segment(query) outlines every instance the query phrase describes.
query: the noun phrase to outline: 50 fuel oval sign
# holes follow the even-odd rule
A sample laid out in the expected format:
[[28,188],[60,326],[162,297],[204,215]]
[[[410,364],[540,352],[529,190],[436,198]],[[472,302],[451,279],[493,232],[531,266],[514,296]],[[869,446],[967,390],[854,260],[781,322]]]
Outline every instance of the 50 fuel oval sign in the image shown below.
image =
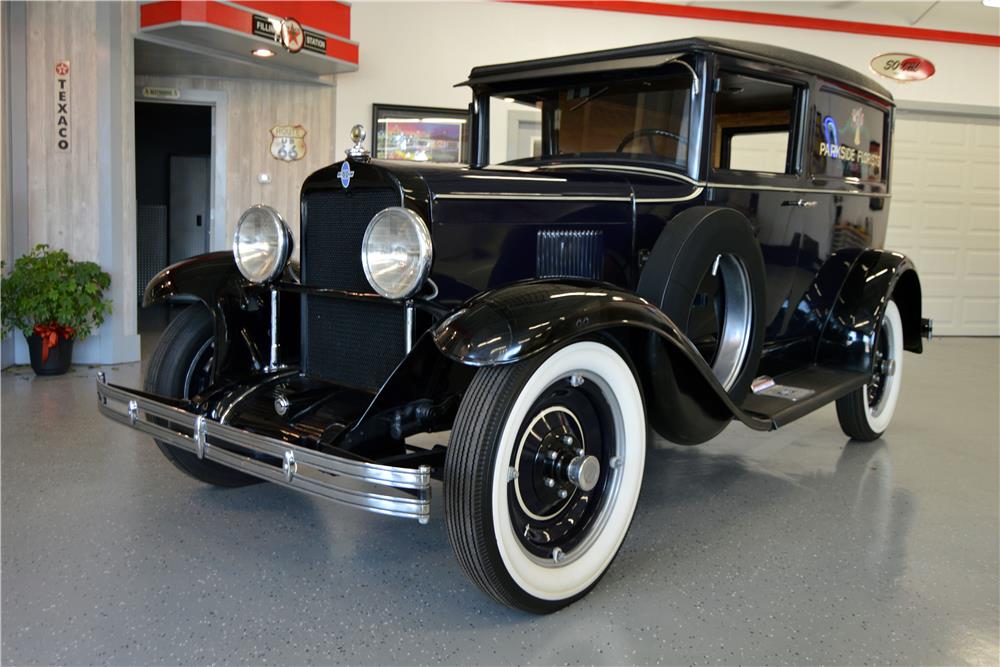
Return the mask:
[[905,82],[924,80],[932,76],[936,72],[935,67],[931,61],[913,54],[895,53],[885,53],[877,56],[870,61],[870,68],[878,75],[898,81]]

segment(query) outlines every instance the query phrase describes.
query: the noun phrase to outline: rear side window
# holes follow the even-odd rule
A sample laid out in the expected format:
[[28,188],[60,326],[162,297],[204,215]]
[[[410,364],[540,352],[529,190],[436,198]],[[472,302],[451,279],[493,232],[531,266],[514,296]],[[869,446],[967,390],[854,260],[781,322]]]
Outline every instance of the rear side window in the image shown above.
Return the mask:
[[719,76],[714,108],[713,149],[713,165],[715,169],[777,173],[792,173],[791,151],[793,122],[796,105],[796,89],[791,85],[723,70]]
[[848,178],[864,181],[884,181],[883,159],[884,152],[885,112],[863,102],[825,90],[818,93],[812,144],[810,149],[813,175],[844,179]]

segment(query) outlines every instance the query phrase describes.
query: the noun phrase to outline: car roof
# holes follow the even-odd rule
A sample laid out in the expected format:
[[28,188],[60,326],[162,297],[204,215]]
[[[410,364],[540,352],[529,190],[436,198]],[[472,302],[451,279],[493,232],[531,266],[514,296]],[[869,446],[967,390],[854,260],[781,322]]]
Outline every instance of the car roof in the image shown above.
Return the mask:
[[475,67],[471,71],[468,80],[459,84],[489,91],[495,88],[509,88],[508,84],[551,76],[559,76],[611,70],[655,67],[666,63],[672,58],[691,52],[713,52],[777,65],[812,74],[862,90],[891,104],[893,99],[892,94],[877,82],[853,69],[820,57],[781,47],[745,41],[708,37],[694,37],[684,39],[538,59]]

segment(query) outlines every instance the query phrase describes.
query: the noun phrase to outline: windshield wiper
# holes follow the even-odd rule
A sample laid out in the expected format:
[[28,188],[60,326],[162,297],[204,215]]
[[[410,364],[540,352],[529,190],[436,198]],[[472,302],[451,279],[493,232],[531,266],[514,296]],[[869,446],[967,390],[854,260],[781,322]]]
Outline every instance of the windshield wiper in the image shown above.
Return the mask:
[[605,87],[599,90],[585,98],[569,109],[568,109],[567,113],[575,111],[581,107],[585,105],[597,97],[603,94],[609,90],[609,86],[605,86]]

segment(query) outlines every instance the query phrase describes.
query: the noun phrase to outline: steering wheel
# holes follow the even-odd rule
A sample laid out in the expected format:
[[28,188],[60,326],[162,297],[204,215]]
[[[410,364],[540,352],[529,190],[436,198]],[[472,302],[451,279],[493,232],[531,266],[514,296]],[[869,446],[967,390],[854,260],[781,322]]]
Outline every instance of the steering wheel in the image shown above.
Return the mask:
[[679,143],[684,144],[688,143],[686,138],[676,133],[670,131],[657,128],[643,128],[632,132],[625,136],[618,146],[616,152],[624,152],[623,149],[630,143],[639,138],[645,137],[651,154],[657,154],[653,140],[653,137],[658,135],[674,139]]

